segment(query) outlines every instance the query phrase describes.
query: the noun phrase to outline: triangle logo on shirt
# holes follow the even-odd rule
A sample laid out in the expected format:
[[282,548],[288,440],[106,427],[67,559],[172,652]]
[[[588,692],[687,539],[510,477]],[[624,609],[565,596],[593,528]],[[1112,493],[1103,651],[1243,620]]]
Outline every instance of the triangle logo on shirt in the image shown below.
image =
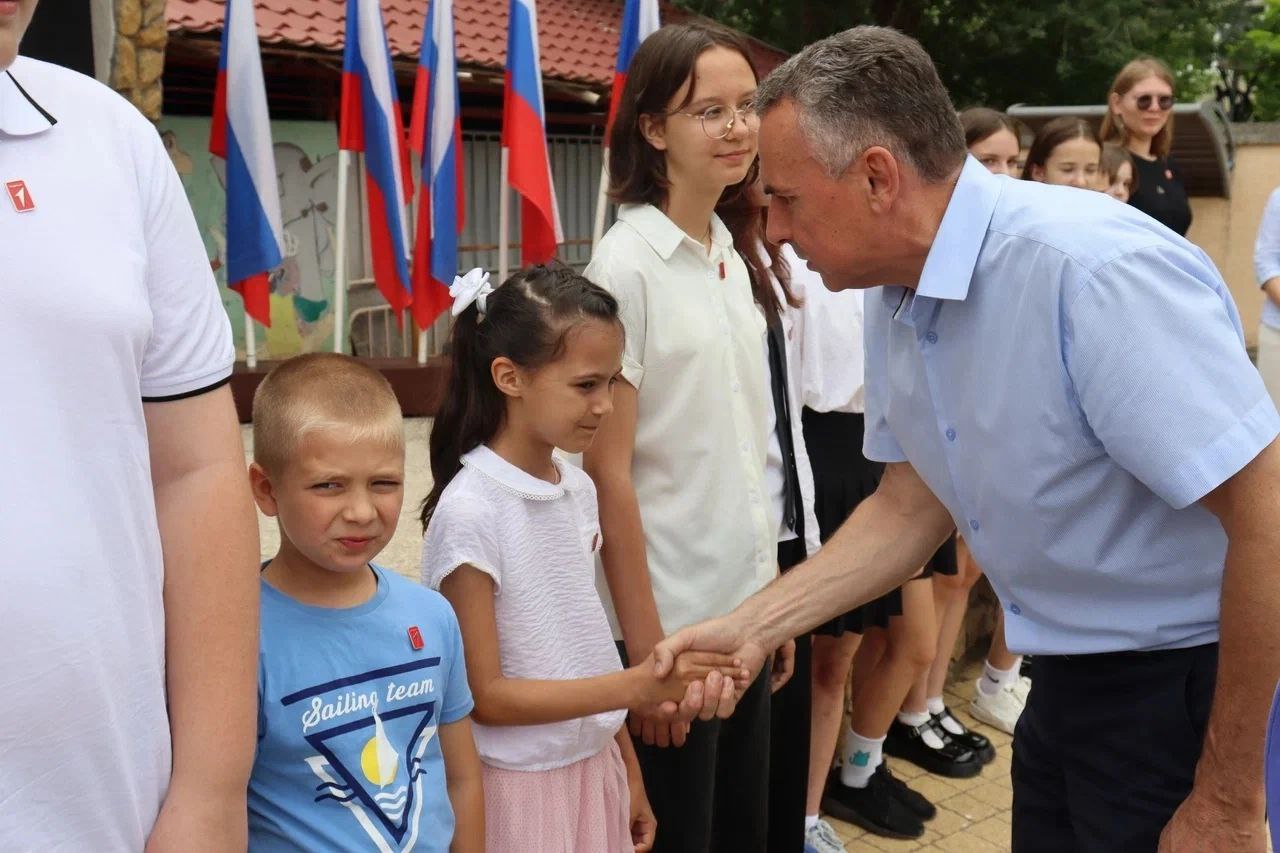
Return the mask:
[[314,803],[320,808],[342,805],[379,849],[386,849],[389,839],[397,849],[408,850],[415,846],[424,804],[425,754],[438,729],[435,700],[400,703],[435,692],[430,679],[415,673],[404,680],[386,681],[389,674],[439,666],[439,657],[406,665],[376,670],[293,693],[280,701],[286,706],[305,702],[303,720],[305,741],[318,753],[304,760],[319,782],[314,788]]

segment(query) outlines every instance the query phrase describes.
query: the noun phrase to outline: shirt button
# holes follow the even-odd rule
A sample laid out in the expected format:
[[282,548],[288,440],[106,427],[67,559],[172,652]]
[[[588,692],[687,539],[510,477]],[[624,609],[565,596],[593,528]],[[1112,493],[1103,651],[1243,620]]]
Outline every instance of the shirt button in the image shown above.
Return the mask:
[[946,438],[953,443],[956,440],[957,434],[954,428],[948,428],[945,433]]
[[981,528],[979,523],[976,519],[972,519],[969,521],[969,525],[973,531],[977,531]]
[[938,336],[935,332],[931,331],[926,334],[926,341],[931,344],[936,344],[938,340]]
[[1014,615],[1020,615],[1021,611],[1020,607],[1016,604],[1011,604],[1009,610]]

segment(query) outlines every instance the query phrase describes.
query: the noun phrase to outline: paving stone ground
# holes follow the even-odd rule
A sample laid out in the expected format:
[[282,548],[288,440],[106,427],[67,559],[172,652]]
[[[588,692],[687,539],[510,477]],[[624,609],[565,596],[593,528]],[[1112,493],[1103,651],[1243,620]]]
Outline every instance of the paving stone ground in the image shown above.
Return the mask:
[[908,841],[881,838],[835,819],[827,819],[850,851],[929,851],[933,853],[997,853],[1010,850],[1012,792],[1010,776],[1011,737],[974,721],[967,711],[981,667],[980,662],[971,662],[960,668],[946,690],[946,703],[961,721],[990,738],[997,751],[996,758],[972,779],[950,779],[928,774],[910,763],[894,758],[886,758],[893,772],[934,803],[938,810],[937,816],[926,824],[926,832],[920,839]]

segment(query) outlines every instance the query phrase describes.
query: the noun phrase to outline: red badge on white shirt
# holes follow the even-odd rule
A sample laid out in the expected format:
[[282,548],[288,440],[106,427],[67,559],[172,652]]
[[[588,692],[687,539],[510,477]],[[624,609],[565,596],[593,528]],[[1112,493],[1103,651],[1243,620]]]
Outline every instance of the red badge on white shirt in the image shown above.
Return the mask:
[[420,630],[418,626],[410,626],[407,632],[411,647],[415,650],[422,650],[424,646],[423,638]]
[[30,212],[35,209],[35,203],[23,180],[6,181],[5,187],[16,211],[20,213]]

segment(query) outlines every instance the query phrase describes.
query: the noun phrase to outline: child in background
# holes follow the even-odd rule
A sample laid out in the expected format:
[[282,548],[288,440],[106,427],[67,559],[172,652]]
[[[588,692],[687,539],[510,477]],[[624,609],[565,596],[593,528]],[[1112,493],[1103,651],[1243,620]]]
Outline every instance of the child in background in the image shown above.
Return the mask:
[[1021,148],[1020,129],[1016,121],[1004,113],[985,107],[973,107],[961,111],[959,115],[969,153],[993,174],[1002,174],[1017,178],[1021,174],[1023,158]]
[[1101,155],[1101,144],[1094,128],[1087,120],[1076,117],[1064,116],[1048,122],[1036,133],[1021,177],[1050,184],[1064,185],[1087,189],[1096,189]]
[[1105,193],[1126,204],[1137,187],[1136,178],[1131,157],[1127,149],[1117,143],[1110,142],[1103,144],[1100,168],[1102,180],[1101,185]]
[[623,334],[615,298],[566,267],[536,267],[516,274],[495,291],[479,269],[455,281],[451,379],[429,443],[434,487],[424,502],[423,582],[441,590],[459,615],[475,702],[476,742],[483,763],[487,852],[550,851],[601,853],[650,849],[656,829],[630,739],[623,727],[626,708],[652,708],[684,698],[687,682],[704,679],[732,701],[736,669],[731,658],[703,653],[682,656],[673,675],[657,680],[651,658],[623,670],[595,583],[594,555],[602,545],[594,485],[583,471],[555,457],[554,449],[580,454],[612,409],[613,387],[622,364]]
[[248,792],[250,850],[401,850],[484,853],[481,773],[468,716],[472,706],[457,621],[444,598],[371,562],[393,536],[403,501],[404,445],[401,411],[388,382],[376,371],[345,355],[313,353],[292,359],[273,370],[255,392],[253,410],[254,461],[248,473],[260,511],[279,520],[280,549],[262,570],[258,749]]

